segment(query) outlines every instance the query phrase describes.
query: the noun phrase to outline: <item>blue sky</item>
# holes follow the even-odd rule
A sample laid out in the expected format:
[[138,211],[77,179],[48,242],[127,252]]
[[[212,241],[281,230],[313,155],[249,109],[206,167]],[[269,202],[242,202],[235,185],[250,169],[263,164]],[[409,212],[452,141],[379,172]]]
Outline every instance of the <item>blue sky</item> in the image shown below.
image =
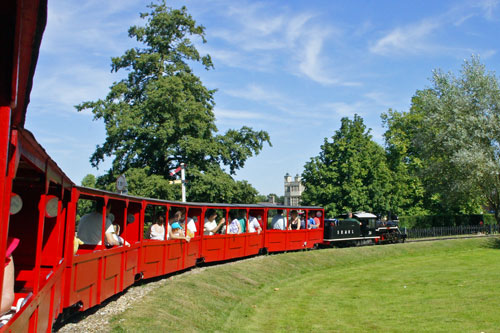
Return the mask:
[[[465,59],[478,54],[488,69],[498,73],[500,69],[499,53],[500,9],[497,0],[471,1],[251,1],[226,0],[206,1],[169,1],[173,9],[185,5],[196,21],[206,27],[207,44],[196,42],[201,52],[212,55],[215,69],[208,72],[196,65],[196,72],[207,87],[219,89],[215,95],[217,126],[221,132],[246,125],[269,132],[273,146],[264,148],[261,154],[248,160],[244,168],[237,173],[236,179],[246,179],[263,194],[274,193],[283,195],[283,176],[288,172],[293,175],[302,172],[304,164],[318,153],[325,137],[331,137],[339,127],[341,117],[352,117],[356,113],[362,116],[377,142],[383,144],[380,114],[390,108],[406,111],[415,92],[428,86],[433,69],[457,72]],[[77,113],[74,104],[105,97],[111,84],[124,76],[126,72],[110,73],[110,59],[136,44],[126,35],[129,26],[143,24],[138,12],[145,12],[149,1],[135,0],[108,1],[104,0],[50,0],[47,27],[43,38],[25,125],[70,178],[78,185],[87,173],[103,174],[110,164],[108,160],[97,170],[90,167],[89,158],[97,145],[104,142],[105,132],[102,122],[95,122],[90,112]]]

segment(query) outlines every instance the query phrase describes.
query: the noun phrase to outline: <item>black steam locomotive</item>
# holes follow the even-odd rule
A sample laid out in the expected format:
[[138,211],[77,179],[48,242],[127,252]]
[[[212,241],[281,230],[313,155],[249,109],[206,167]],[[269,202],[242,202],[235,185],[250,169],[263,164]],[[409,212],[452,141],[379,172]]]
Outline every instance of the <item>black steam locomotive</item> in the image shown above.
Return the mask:
[[398,224],[398,220],[383,221],[379,219],[373,214],[365,212],[355,212],[350,219],[347,215],[342,215],[334,219],[324,219],[324,238],[323,245],[330,246],[352,246],[376,244],[401,243],[405,241],[407,235],[400,230]]

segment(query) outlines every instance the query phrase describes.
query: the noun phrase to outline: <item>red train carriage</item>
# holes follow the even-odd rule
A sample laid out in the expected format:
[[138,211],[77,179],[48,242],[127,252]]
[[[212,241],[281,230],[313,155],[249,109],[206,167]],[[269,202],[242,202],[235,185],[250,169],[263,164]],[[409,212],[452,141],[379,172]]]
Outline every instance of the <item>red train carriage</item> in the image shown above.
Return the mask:
[[[0,3],[0,173],[0,256],[5,256],[8,237],[20,239],[19,245],[13,253],[15,298],[13,304],[18,306],[1,324],[0,331],[50,331],[54,321],[66,309],[87,309],[122,291],[141,278],[150,278],[190,268],[201,262],[213,262],[255,255],[261,252],[276,252],[311,248],[322,241],[324,220],[321,216],[318,229],[286,230],[271,230],[269,223],[278,208],[271,205],[244,205],[183,203],[120,195],[105,191],[75,186],[24,127],[24,120],[43,31],[46,23],[47,0],[7,0]],[[147,237],[148,226],[160,215],[166,222],[176,211],[181,211],[186,226],[193,222],[196,228],[189,241],[178,239],[152,240]],[[75,236],[81,216],[96,202],[104,203],[102,210],[101,242],[95,245],[85,244],[75,247]],[[209,209],[215,209],[226,221],[223,229],[228,230],[230,226],[229,216],[238,216],[240,234],[204,234],[204,222]],[[113,222],[128,246],[105,246],[105,228],[110,212],[114,218]],[[305,216],[324,211],[318,207],[280,207],[289,221],[292,210],[301,211]],[[249,232],[254,217],[259,221],[261,232]],[[4,270],[0,270],[0,281],[4,281]],[[11,212],[15,202],[17,209]]]

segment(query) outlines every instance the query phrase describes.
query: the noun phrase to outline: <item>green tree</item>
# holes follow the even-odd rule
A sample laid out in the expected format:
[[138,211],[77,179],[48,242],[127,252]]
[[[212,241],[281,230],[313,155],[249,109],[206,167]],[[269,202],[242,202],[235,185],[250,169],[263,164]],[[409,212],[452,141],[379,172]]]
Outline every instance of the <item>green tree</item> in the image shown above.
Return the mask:
[[[129,71],[127,78],[113,84],[105,99],[84,102],[76,107],[78,111],[89,109],[93,112],[95,120],[104,120],[107,135],[105,142],[97,147],[90,160],[95,168],[107,157],[113,157],[112,167],[101,182],[109,182],[128,170],[143,169],[147,177],[154,175],[169,179],[169,173],[183,162],[188,166],[188,199],[206,201],[229,201],[240,200],[223,194],[223,189],[215,191],[206,185],[212,183],[222,186],[229,186],[234,194],[246,198],[256,192],[248,183],[236,182],[223,170],[227,168],[230,174],[243,167],[247,159],[262,150],[264,143],[270,144],[269,134],[264,131],[255,131],[245,126],[238,130],[232,129],[223,134],[218,134],[213,111],[215,90],[208,90],[193,72],[191,64],[199,62],[208,70],[214,67],[209,55],[201,56],[190,38],[198,38],[205,44],[205,28],[195,22],[185,7],[174,9],[167,7],[164,0],[150,5],[150,12],[140,14],[147,22],[145,26],[132,26],[129,30],[129,36],[143,46],[127,50],[124,55],[112,59],[112,72],[123,70]],[[148,192],[147,195],[159,195],[170,191],[165,190]],[[133,171],[134,176],[144,175]]]
[[85,187],[95,188],[96,186],[96,177],[92,174],[87,174],[82,180],[81,185]]
[[464,62],[460,75],[456,76],[452,73],[445,73],[439,70],[434,71],[430,88],[418,91],[414,98],[412,107],[423,115],[420,130],[416,132],[413,138],[413,145],[425,162],[423,170],[423,177],[429,192],[439,194],[439,198],[445,207],[461,213],[475,213],[479,211],[482,204],[487,204],[494,210],[496,219],[500,224],[500,157],[500,130],[498,125],[500,120],[500,91],[497,78],[493,72],[487,72],[477,56]]
[[377,213],[385,212],[391,209],[389,199],[391,179],[391,173],[386,164],[384,148],[374,142],[361,117],[356,114],[353,120],[342,118],[340,127],[331,138],[332,142],[325,138],[319,156],[314,157],[306,164],[302,177],[305,187],[301,200],[304,205],[323,205],[329,215],[336,215],[346,211],[365,210]]
[[412,140],[415,135],[420,129],[423,114],[416,112],[399,112],[389,109],[387,113],[382,114],[382,120],[384,125],[387,129],[384,135],[386,147],[387,164],[393,175],[392,189],[390,195],[392,211],[399,215],[424,215],[430,212],[426,207],[432,206],[432,200],[426,200],[427,196],[423,182],[421,178],[422,160],[412,144]]

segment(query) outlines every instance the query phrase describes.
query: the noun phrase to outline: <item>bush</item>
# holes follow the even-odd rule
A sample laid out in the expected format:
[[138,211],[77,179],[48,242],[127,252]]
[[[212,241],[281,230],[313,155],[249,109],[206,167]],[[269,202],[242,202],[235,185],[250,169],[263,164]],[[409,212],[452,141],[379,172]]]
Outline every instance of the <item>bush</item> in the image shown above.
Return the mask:
[[400,216],[400,226],[408,228],[420,228],[443,227],[451,226],[470,225],[479,225],[480,221],[482,221],[486,224],[496,224],[494,217],[490,214],[485,215],[439,215],[417,216]]

